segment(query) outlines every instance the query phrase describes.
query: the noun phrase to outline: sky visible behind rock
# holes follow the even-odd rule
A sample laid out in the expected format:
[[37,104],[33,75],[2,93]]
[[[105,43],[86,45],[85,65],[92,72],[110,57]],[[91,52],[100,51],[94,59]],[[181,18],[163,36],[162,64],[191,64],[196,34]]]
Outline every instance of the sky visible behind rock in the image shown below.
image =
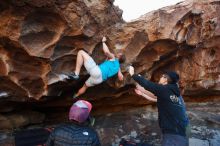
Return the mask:
[[114,5],[120,6],[118,7],[123,10],[123,19],[126,21],[130,21],[139,17],[144,14],[153,10],[156,10],[163,7],[176,4],[177,3],[182,1],[184,0],[115,0]]

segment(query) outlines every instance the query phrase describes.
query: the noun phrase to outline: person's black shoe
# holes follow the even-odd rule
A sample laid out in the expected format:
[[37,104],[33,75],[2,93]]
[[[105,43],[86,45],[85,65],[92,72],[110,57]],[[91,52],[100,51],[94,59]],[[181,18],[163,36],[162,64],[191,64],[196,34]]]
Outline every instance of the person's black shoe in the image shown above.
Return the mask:
[[74,72],[67,74],[70,80],[78,80],[79,79],[79,75],[76,75],[75,72]]
[[60,81],[67,81],[69,78],[69,76],[65,74],[59,74],[59,76],[58,76]]

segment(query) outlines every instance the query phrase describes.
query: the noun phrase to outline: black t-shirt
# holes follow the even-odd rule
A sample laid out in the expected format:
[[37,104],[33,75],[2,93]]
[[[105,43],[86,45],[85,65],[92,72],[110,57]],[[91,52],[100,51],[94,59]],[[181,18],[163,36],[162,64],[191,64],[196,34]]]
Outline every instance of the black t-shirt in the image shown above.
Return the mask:
[[151,92],[156,96],[157,96],[157,103],[158,111],[159,125],[163,133],[177,134],[178,135],[186,136],[186,126],[187,126],[189,122],[188,117],[186,113],[186,110],[184,102],[182,96],[180,96],[180,92],[177,84],[171,84],[163,85],[157,84],[147,80],[141,76],[139,75],[133,75],[132,78],[143,87],[147,90]]

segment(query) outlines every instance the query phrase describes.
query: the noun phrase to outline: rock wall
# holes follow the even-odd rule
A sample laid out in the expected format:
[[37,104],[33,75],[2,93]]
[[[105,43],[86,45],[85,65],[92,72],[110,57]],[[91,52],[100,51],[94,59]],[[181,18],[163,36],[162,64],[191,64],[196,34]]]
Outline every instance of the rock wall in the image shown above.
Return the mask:
[[[77,0],[73,1],[69,0],[33,0],[29,1],[23,0],[0,1],[0,81],[0,103],[3,105],[0,111],[4,117],[8,117],[6,113],[13,112],[18,109],[22,111],[37,109],[44,112],[57,109],[66,109],[72,104],[71,95],[80,88],[88,77],[85,70],[82,70],[79,81],[72,81],[62,82],[57,75],[75,70],[76,55],[79,50],[84,49],[93,56],[97,64],[104,60],[100,42],[103,35],[107,36],[107,43],[113,52],[121,51],[125,53],[127,59],[125,64],[122,64],[122,71],[125,77],[124,81],[121,82],[115,77],[104,83],[90,89],[82,97],[93,102],[96,113],[100,114],[133,108],[143,106],[151,103],[141,98],[138,98],[133,91],[132,80],[125,71],[126,66],[131,64],[135,67],[135,71],[154,81],[157,81],[162,72],[169,69],[175,70],[179,73],[181,78],[180,83],[183,95],[190,101],[200,101],[204,100],[219,101],[220,89],[220,15],[220,0],[190,0],[186,1],[148,13],[136,20],[126,23],[121,18],[122,12],[118,7],[114,6],[112,0]],[[41,117],[42,115],[36,114]]]

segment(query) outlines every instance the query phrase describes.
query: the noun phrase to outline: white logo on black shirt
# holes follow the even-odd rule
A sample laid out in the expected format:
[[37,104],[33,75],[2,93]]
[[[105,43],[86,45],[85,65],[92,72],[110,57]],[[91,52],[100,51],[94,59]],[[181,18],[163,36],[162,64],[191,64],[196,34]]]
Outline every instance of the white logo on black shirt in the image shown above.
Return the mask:
[[178,96],[174,95],[170,95],[170,97],[171,101],[175,103],[179,103],[179,99]]
[[83,136],[84,135],[88,136],[90,134],[87,132],[83,132]]

